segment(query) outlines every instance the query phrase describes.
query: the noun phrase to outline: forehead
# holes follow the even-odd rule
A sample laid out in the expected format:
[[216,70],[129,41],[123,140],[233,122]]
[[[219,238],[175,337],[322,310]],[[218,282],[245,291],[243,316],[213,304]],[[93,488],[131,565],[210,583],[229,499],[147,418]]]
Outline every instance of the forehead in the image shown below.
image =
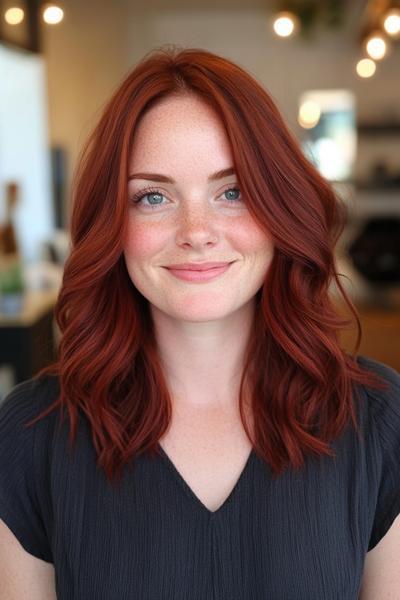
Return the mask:
[[145,127],[147,128],[156,121],[161,127],[165,122],[168,123],[173,119],[178,123],[188,117],[196,117],[203,120],[208,120],[216,124],[221,125],[219,116],[215,110],[204,100],[199,96],[194,93],[175,93],[163,98],[155,100],[147,110],[140,117],[137,129]]
[[216,111],[200,98],[194,95],[183,95],[164,98],[151,107],[141,118],[137,125],[133,140],[131,163],[135,163],[136,168],[145,163],[157,161],[170,162],[174,160],[180,160],[186,162],[191,158],[207,157],[209,161],[221,159],[231,161],[231,151],[228,137],[222,122]]

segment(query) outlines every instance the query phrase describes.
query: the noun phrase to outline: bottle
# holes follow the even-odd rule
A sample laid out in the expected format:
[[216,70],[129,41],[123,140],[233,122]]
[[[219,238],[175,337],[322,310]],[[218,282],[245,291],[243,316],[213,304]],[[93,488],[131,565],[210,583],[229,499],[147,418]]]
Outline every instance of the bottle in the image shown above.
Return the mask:
[[5,314],[14,314],[20,312],[22,308],[24,290],[25,288],[23,276],[22,262],[14,221],[15,207],[18,201],[19,187],[16,182],[8,182],[6,185],[6,213],[5,222],[0,225],[0,311]]
[[19,251],[13,220],[13,212],[14,212],[18,197],[18,185],[14,182],[6,183],[6,219],[2,229],[1,242],[2,240],[2,253],[5,255],[19,255]]

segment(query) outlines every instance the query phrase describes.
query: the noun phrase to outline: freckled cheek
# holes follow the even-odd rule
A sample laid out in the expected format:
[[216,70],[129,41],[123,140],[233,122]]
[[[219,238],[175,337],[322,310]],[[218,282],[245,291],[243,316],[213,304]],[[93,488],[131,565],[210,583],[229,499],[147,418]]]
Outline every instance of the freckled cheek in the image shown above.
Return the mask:
[[267,260],[272,256],[273,250],[273,244],[269,237],[257,226],[251,221],[236,227],[232,227],[231,232],[232,238],[235,242],[237,249],[247,256],[261,256],[265,255],[265,259]]
[[136,261],[149,260],[153,257],[162,252],[162,249],[165,248],[166,240],[161,228],[152,228],[147,224],[142,226],[139,224],[135,224],[135,226],[128,229],[127,235],[125,239],[124,248],[124,253],[127,259]]

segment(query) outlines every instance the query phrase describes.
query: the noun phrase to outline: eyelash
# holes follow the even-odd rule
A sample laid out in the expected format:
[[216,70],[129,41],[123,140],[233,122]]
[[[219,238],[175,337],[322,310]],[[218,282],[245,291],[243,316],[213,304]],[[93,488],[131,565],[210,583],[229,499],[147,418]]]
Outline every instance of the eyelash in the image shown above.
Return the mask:
[[[158,194],[165,197],[164,193],[157,189],[158,188],[147,187],[134,194],[130,201],[134,204],[139,204],[143,198],[149,194]],[[232,186],[224,190],[222,193],[223,194],[230,191],[239,191],[241,190],[237,187]],[[150,205],[150,204],[145,206],[153,209],[164,205],[160,204]],[[236,199],[232,200],[225,199],[229,203],[241,202],[241,198]]]

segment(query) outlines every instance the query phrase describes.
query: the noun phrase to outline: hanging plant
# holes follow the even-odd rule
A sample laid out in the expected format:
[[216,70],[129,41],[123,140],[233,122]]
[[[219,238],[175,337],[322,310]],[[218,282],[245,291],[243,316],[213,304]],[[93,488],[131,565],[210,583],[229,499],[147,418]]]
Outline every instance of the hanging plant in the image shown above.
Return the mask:
[[288,11],[294,14],[298,19],[300,23],[300,34],[304,37],[310,37],[314,29],[320,24],[326,27],[338,29],[344,25],[345,0],[287,0],[279,3],[278,11]]

